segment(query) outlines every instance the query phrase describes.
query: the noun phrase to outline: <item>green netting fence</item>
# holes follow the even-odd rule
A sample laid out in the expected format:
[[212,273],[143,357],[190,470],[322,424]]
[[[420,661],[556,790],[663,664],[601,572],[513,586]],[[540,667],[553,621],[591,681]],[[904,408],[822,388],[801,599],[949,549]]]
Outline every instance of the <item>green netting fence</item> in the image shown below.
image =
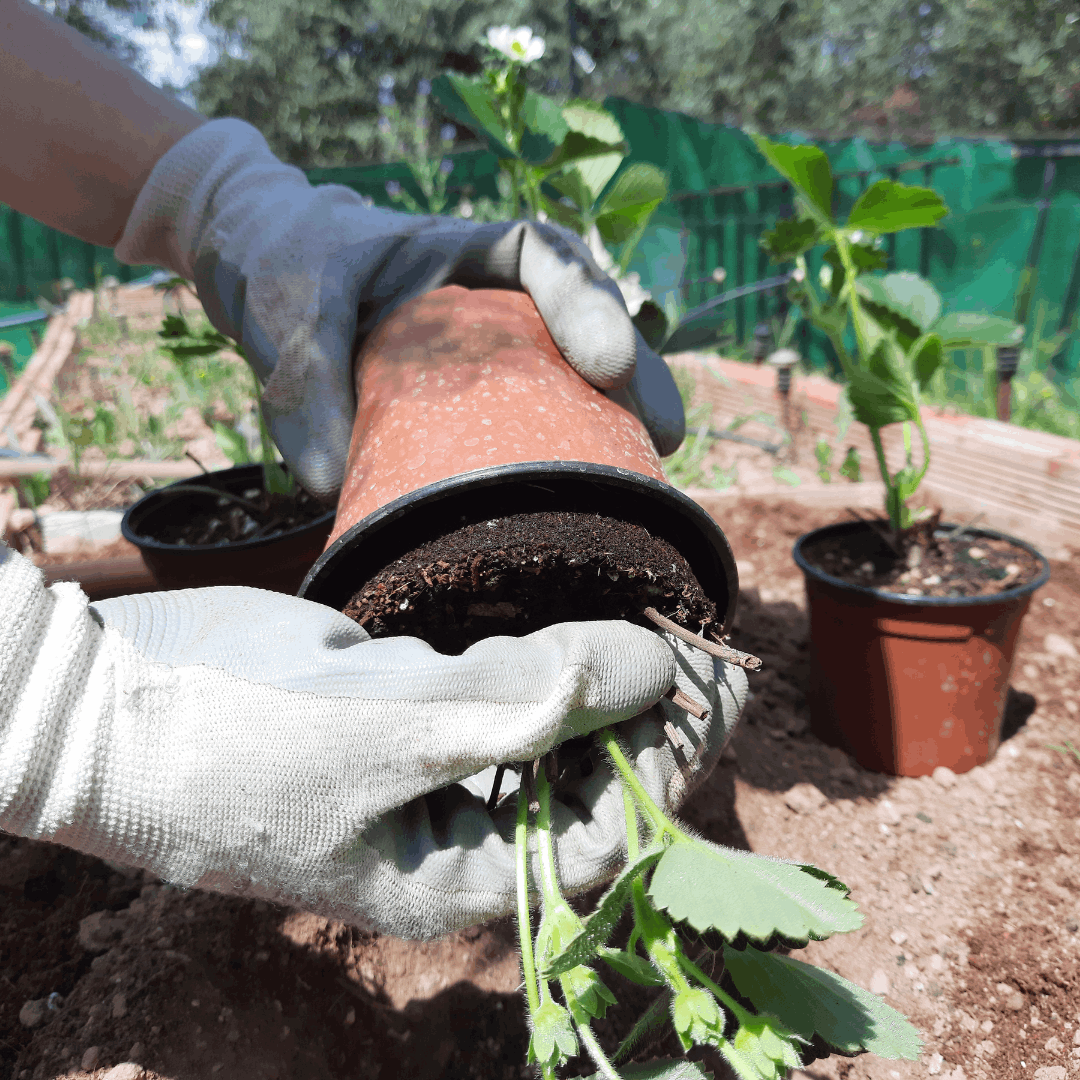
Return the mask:
[[[845,212],[864,188],[883,176],[934,187],[953,211],[938,229],[915,231],[888,238],[890,268],[923,272],[941,292],[947,307],[1018,317],[1032,327],[1037,315],[1048,333],[1073,327],[1080,290],[1080,145],[1055,142],[1012,143],[1004,140],[944,139],[925,147],[852,139],[821,144],[839,178],[835,197],[838,211]],[[758,235],[791,210],[791,191],[775,177],[744,132],[611,98],[605,104],[620,120],[630,149],[628,161],[649,161],[669,174],[671,194],[658,211],[630,266],[659,300],[668,294],[689,310],[726,291],[777,275],[758,246]],[[65,236],[6,208],[0,208],[0,314],[29,308],[63,276],[85,288],[109,273],[124,281],[144,275],[148,269],[118,265],[110,252]],[[784,311],[782,289],[739,298],[714,310],[715,331],[729,344],[747,344],[755,325]],[[419,195],[404,164],[306,170],[313,183],[342,183],[383,206],[392,205],[385,186],[392,180]],[[497,161],[483,150],[453,154],[452,196],[497,196]],[[1058,382],[1080,396],[1080,335],[1074,334],[1052,360]],[[805,326],[799,329],[801,349],[813,365],[828,370],[833,364],[830,346]],[[811,141],[790,133],[786,142]]]

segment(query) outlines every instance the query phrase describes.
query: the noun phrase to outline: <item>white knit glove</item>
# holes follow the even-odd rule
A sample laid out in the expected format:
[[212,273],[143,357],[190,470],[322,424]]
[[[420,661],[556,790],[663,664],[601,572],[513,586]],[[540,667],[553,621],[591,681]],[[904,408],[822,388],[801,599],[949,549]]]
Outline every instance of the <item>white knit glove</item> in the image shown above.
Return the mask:
[[661,455],[673,453],[684,436],[682,401],[666,364],[646,344],[632,324],[618,287],[600,270],[582,240],[555,225],[536,223],[477,224],[453,218],[420,217],[364,206],[360,196],[342,185],[311,186],[300,169],[280,163],[256,128],[240,120],[212,120],[188,134],[159,160],[139,195],[115,252],[121,262],[161,265],[193,281],[208,316],[217,329],[240,343],[265,388],[262,406],[275,442],[302,485],[319,497],[330,498],[341,488],[356,408],[350,361],[360,343],[391,310],[417,295],[447,284],[528,291],[563,355],[586,380],[604,391],[623,388],[643,418]]
[[[439,655],[415,638],[373,640],[346,616],[310,602],[250,588],[216,588],[126,597],[90,605],[74,583],[45,588],[38,568],[0,544],[0,829],[54,841],[96,856],[143,867],[172,882],[279,901],[400,936],[428,937],[506,914],[514,905],[513,800],[491,813],[459,783],[499,762],[529,760],[568,738],[635,716],[677,681],[683,690],[715,707],[712,725],[701,725],[667,702],[621,727],[647,789],[669,807],[684,796],[687,784],[662,740],[661,711],[701,749],[700,761],[685,770],[692,783],[712,766],[746,694],[743,672],[721,667],[714,676],[711,658],[681,651],[650,630],[615,621],[554,626],[519,639],[491,638],[455,658]],[[605,765],[565,793],[553,816],[562,878],[570,893],[609,878],[626,854],[622,800]]]

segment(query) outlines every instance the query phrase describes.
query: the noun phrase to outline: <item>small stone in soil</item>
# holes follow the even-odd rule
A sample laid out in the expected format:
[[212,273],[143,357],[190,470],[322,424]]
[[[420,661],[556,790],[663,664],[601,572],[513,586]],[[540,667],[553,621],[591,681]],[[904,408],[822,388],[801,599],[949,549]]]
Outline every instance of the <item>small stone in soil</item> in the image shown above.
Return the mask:
[[28,1028],[32,1028],[41,1024],[45,1019],[48,1012],[46,999],[27,1000],[21,1008],[19,1014],[19,1023]]
[[92,1072],[98,1068],[101,1056],[101,1046],[94,1045],[87,1048],[83,1054],[80,1063],[81,1068],[85,1071]]
[[824,794],[813,784],[803,782],[795,785],[785,793],[784,798],[785,804],[795,812],[803,815],[812,813],[820,809],[827,800]]

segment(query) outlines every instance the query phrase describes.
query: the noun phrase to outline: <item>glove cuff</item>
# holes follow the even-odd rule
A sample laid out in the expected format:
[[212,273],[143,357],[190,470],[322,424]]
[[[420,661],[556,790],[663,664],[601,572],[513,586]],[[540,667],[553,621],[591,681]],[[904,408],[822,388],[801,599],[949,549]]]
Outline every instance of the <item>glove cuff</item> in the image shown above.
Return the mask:
[[279,161],[260,132],[248,123],[234,118],[209,121],[186,135],[159,159],[138,196],[114,254],[121,263],[160,265],[187,279],[193,279],[196,252],[212,221],[214,204],[222,188],[239,173],[255,165],[287,173],[307,186],[303,171]]

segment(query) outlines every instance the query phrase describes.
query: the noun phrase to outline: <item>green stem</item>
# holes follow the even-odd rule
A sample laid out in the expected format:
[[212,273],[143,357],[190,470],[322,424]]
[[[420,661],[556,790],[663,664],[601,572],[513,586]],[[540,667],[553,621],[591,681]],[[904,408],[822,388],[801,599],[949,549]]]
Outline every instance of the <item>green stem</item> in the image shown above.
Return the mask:
[[590,1026],[586,1023],[579,1023],[577,1027],[578,1033],[590,1056],[597,1067],[599,1075],[607,1080],[621,1080],[617,1071],[604,1053]]
[[847,238],[838,232],[835,236],[835,244],[845,271],[845,280],[844,287],[847,291],[848,303],[856,338],[860,362],[865,365],[870,353],[861,307],[855,285],[856,271]]
[[562,898],[558,883],[550,823],[550,788],[542,762],[536,778],[537,794],[539,805],[535,828],[537,840],[543,899],[545,906],[561,903]]
[[627,784],[621,784],[622,791],[627,838],[628,858],[631,863],[637,859],[639,854],[639,834],[637,816],[637,807]]
[[662,835],[666,833],[675,839],[688,840],[689,838],[673,825],[651,798],[637,777],[622,750],[612,729],[606,728],[598,732],[598,738],[602,746],[607,750],[626,785],[631,791],[645,814],[652,824],[656,833]]
[[540,1007],[537,978],[533,952],[528,886],[528,800],[523,783],[519,788],[515,834],[517,902],[517,913],[524,984],[530,1013],[535,1013]]

